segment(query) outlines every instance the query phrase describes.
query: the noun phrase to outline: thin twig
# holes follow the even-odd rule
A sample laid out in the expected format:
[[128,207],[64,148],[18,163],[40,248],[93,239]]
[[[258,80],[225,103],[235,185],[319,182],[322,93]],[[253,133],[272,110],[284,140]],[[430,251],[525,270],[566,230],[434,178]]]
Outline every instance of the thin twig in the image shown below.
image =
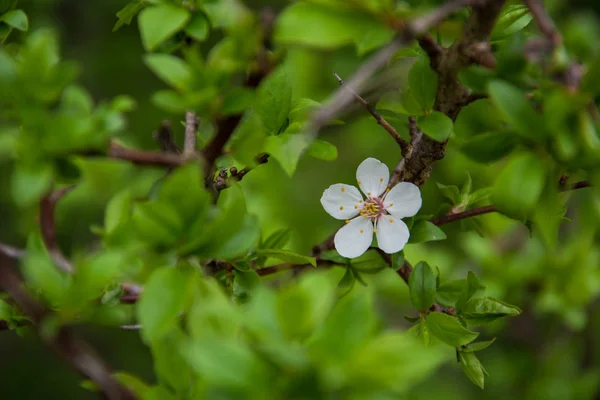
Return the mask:
[[163,120],[160,125],[157,131],[153,132],[153,138],[157,141],[160,146],[162,151],[164,152],[181,153],[181,151],[175,142],[173,138],[173,132],[172,134],[171,124],[169,120]]
[[77,337],[69,327],[61,326],[56,334],[49,338],[45,335],[41,335],[41,323],[48,313],[24,288],[23,282],[11,268],[11,260],[0,254],[0,287],[9,293],[12,298],[23,312],[30,317],[40,336],[45,339],[45,343],[67,362],[72,368],[84,377],[94,382],[106,398],[112,400],[125,400],[136,399],[135,395],[126,387],[122,385],[114,378],[110,369],[94,350],[85,342]]
[[369,104],[366,100],[350,87],[346,85],[342,79],[338,74],[334,72],[333,74],[338,81],[341,87],[345,87],[364,108],[372,115],[379,125],[381,125],[395,140],[399,144],[401,148],[403,153],[406,151],[408,144],[399,134],[392,125],[391,125],[376,111],[374,107]]
[[445,215],[431,220],[430,222],[436,225],[441,225],[463,219],[475,216],[498,211],[497,207],[493,205],[485,206],[457,213]]
[[25,250],[17,248],[1,243],[0,244],[0,252],[8,257],[13,258],[20,258],[24,256],[25,254]]
[[46,248],[57,266],[62,270],[68,273],[73,273],[74,271],[73,267],[63,254],[58,245],[56,236],[55,215],[55,208],[58,201],[75,187],[75,184],[58,190],[43,197],[40,202],[40,226],[43,240]]
[[[297,264],[284,263],[275,265],[258,269],[256,271],[259,276],[265,276],[274,274],[282,271],[291,270],[295,270],[295,271],[313,268],[315,267],[311,264]],[[317,266],[320,267],[342,266],[345,264],[339,264],[331,261],[321,260],[317,260]]]
[[541,1],[539,0],[523,0],[529,9],[534,19],[539,27],[541,32],[545,35],[553,47],[557,47],[561,45],[563,41],[560,32],[556,29],[555,25],[550,17],[547,13]]
[[138,330],[142,329],[142,325],[140,324],[134,324],[132,325],[122,325],[121,324],[120,329],[125,330]]
[[156,152],[139,150],[126,148],[119,144],[113,141],[110,145],[107,155],[112,158],[124,160],[140,165],[146,165],[175,168],[184,164],[185,160],[179,154],[163,152]]
[[183,153],[184,157],[191,158],[196,154],[196,140],[197,142],[196,132],[198,128],[198,118],[194,112],[188,111],[185,115],[185,129],[184,146]]

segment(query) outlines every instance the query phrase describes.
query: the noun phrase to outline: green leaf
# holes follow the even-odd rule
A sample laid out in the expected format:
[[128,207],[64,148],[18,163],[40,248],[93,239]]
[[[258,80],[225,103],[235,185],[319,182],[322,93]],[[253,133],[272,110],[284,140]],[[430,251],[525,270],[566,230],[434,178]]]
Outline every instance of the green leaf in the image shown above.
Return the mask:
[[436,277],[430,266],[425,262],[419,262],[414,268],[409,278],[409,291],[412,304],[420,311],[424,311],[430,308],[434,303],[436,295]]
[[485,371],[482,365],[474,353],[470,352],[464,352],[460,351],[462,352],[458,352],[459,360],[461,366],[465,374],[471,381],[482,389],[484,389],[484,377]]
[[[307,149],[312,141],[312,135],[301,133],[289,133],[287,131],[284,134],[276,136],[268,136],[265,151],[277,160],[289,176],[293,175],[296,169],[299,160],[305,149]],[[297,127],[291,125],[289,126],[288,131]]]
[[546,134],[544,120],[534,109],[530,102],[526,98],[523,92],[514,86],[504,81],[494,80],[488,86],[488,91],[493,102],[508,122],[512,124],[518,134],[527,139],[540,142],[545,138]]
[[337,289],[339,298],[348,294],[352,290],[356,283],[356,279],[354,274],[352,268],[346,268],[346,272],[338,283]]
[[460,204],[461,202],[462,197],[460,192],[457,186],[453,185],[450,186],[444,185],[438,182],[436,182],[437,185],[443,195],[450,200],[452,204]]
[[104,230],[108,235],[122,223],[130,219],[132,207],[132,197],[129,191],[125,190],[113,196],[109,201],[105,209],[104,224]]
[[133,208],[132,220],[137,233],[139,237],[150,245],[171,245],[176,241],[182,232],[183,226],[183,222],[180,218],[175,208],[170,204],[154,202],[136,203]]
[[440,340],[453,347],[457,347],[465,345],[473,341],[478,337],[479,333],[470,331],[461,325],[458,319],[444,313],[438,312],[432,312],[427,315],[427,321],[430,332]]
[[283,125],[286,123],[291,106],[292,92],[292,88],[285,68],[281,68],[270,74],[268,78],[263,81],[257,90],[257,95],[255,107],[256,112],[262,121],[269,134],[274,135],[278,134]]
[[4,22],[8,25],[12,27],[21,31],[28,31],[28,20],[27,16],[23,10],[17,9],[16,10],[12,10],[0,16],[0,22]]
[[185,32],[194,39],[198,41],[204,41],[208,37],[210,30],[210,25],[204,13],[199,12],[194,14],[189,22],[185,28]]
[[256,246],[258,244],[260,237],[260,227],[258,217],[254,215],[245,215],[241,222],[242,223],[238,230],[232,235],[223,240],[212,250],[211,254],[214,258],[227,260],[245,256],[249,250]]
[[255,92],[251,89],[243,87],[235,87],[228,91],[223,96],[223,104],[221,110],[222,115],[226,116],[228,115],[241,114],[250,108],[254,102],[255,98]]
[[460,279],[458,280],[452,280],[444,282],[440,284],[437,290],[436,298],[437,302],[444,306],[449,307],[456,307],[457,302],[463,294],[467,289],[467,283],[466,279]]
[[498,208],[503,213],[516,218],[525,219],[534,209],[538,201],[543,190],[546,179],[546,170],[543,163],[535,154],[529,153],[517,153],[512,155],[508,162],[498,176],[492,190],[492,201]]
[[404,253],[405,252],[401,251],[400,252],[392,254],[392,263],[391,267],[395,270],[397,271],[403,267],[404,265],[405,260]]
[[146,4],[145,4],[144,0],[135,0],[128,4],[116,14],[118,20],[113,28],[113,33],[124,25],[129,25],[134,17],[144,8]]
[[150,51],[155,50],[158,46],[184,27],[190,17],[189,13],[186,9],[172,5],[165,4],[155,6],[146,8],[140,12],[138,19],[142,42],[146,50]]
[[203,220],[207,213],[210,201],[210,195],[204,187],[204,180],[202,168],[198,163],[190,163],[186,165],[178,168],[171,173],[165,179],[161,185],[158,196],[158,200],[170,205],[177,213],[180,217],[182,221],[186,221],[187,225],[189,226],[196,221]]
[[258,249],[255,254],[259,255],[259,256],[275,258],[280,260],[286,262],[293,264],[310,264],[316,267],[316,257],[310,257],[298,254],[288,250],[274,249]]
[[11,180],[11,194],[13,199],[16,204],[22,207],[26,207],[38,202],[51,188],[53,176],[53,167],[49,164],[41,164],[31,165],[23,163],[19,163],[14,170]]
[[319,159],[327,161],[333,161],[337,159],[338,154],[337,147],[330,143],[319,139],[315,139],[310,145],[307,150],[307,154]]
[[419,118],[416,125],[428,136],[439,142],[445,142],[450,136],[453,129],[453,123],[451,119],[444,114],[438,111],[434,111],[428,115]]
[[275,41],[284,44],[297,44],[325,49],[333,49],[353,43],[357,45],[359,52],[363,53],[375,48],[389,41],[393,35],[393,31],[383,23],[367,13],[340,7],[331,8],[320,5],[300,2],[287,7],[278,17],[274,35]]
[[533,18],[526,6],[522,5],[507,5],[495,24],[495,25],[491,35],[491,40],[496,41],[513,34],[525,28],[530,23]]
[[518,137],[513,133],[509,131],[500,131],[498,132],[489,132],[476,135],[469,139],[461,146],[461,150],[466,156],[475,161],[482,163],[487,163],[496,161],[508,154],[513,150],[518,143]]
[[[426,318],[418,317],[420,318],[410,318],[409,321],[414,322],[418,322],[408,330],[412,333],[423,342],[426,346],[430,344],[430,333],[428,327]],[[405,316],[405,318],[409,318]]]
[[497,319],[508,316],[516,316],[521,313],[521,309],[515,306],[511,305],[490,297],[472,299],[467,303],[463,311],[462,315],[468,323],[473,325],[486,324],[492,322]]
[[144,57],[145,64],[162,80],[169,85],[181,91],[190,91],[194,78],[192,70],[186,62],[175,56],[168,54],[149,54]]
[[430,241],[434,241],[445,240],[447,237],[443,230],[437,226],[430,222],[425,220],[418,220],[413,226],[410,231],[410,235],[408,243],[418,243]]
[[266,238],[262,244],[261,244],[260,248],[265,249],[279,249],[285,246],[291,237],[292,233],[292,229],[288,228],[284,228],[274,232]]
[[168,267],[164,267],[155,270],[150,276],[144,286],[144,290],[141,295],[136,308],[138,320],[142,326],[142,335],[146,341],[151,342],[158,340],[164,336],[176,322],[180,314],[184,309],[191,295],[191,285],[193,281],[188,274],[179,269]]
[[340,264],[344,264],[349,260],[345,258],[340,255],[339,254],[335,249],[331,249],[333,250],[328,250],[322,253],[320,257],[322,260],[331,261]]
[[466,347],[460,350],[464,353],[475,352],[483,350],[489,347],[496,339],[495,338],[493,339],[488,341],[472,343],[470,344]]
[[414,98],[424,112],[432,109],[435,101],[438,79],[437,75],[431,68],[429,58],[425,55],[423,55],[418,58],[409,71],[408,80],[410,90]]
[[471,271],[468,271],[466,282],[466,284],[456,303],[457,312],[461,312],[466,303],[480,290],[486,288],[480,282],[479,278]]
[[252,266],[248,261],[240,260],[241,261],[236,261],[232,262],[233,267],[237,270],[241,272],[248,272],[252,270]]

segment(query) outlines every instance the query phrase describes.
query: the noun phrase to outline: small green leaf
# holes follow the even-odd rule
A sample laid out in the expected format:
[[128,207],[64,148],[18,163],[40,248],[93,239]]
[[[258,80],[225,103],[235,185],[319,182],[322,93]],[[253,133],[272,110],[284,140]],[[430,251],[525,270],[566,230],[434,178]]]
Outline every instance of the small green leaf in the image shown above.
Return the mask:
[[441,193],[453,203],[451,204],[460,204],[461,202],[461,194],[457,186],[453,185],[444,185],[438,182],[436,182],[437,185],[440,190]]
[[427,315],[427,323],[432,334],[442,341],[453,347],[457,347],[465,345],[473,341],[478,337],[479,333],[471,331],[462,326],[458,319],[444,313],[436,312],[432,312]]
[[463,293],[467,290],[467,283],[466,279],[460,279],[458,280],[452,280],[441,283],[438,288],[436,298],[437,302],[444,306],[449,307],[456,307],[457,302],[461,297]]
[[284,228],[274,232],[264,240],[260,247],[263,249],[279,249],[285,246],[291,237],[292,233],[292,229],[288,228]]
[[461,150],[466,156],[475,161],[482,163],[487,163],[496,161],[508,154],[518,143],[518,137],[513,133],[509,131],[502,131],[498,132],[489,132],[476,135],[469,139],[462,145]]
[[190,17],[189,13],[186,9],[172,5],[165,4],[155,6],[146,8],[140,12],[138,18],[140,31],[143,45],[146,50],[150,51],[155,50],[158,46],[184,27]]
[[436,295],[436,277],[430,266],[425,262],[419,262],[414,268],[409,278],[409,291],[412,304],[419,310],[422,311],[429,309],[434,303]]
[[23,163],[19,163],[14,170],[11,180],[11,194],[14,201],[18,206],[27,207],[39,201],[41,197],[49,191],[52,183],[53,173],[53,167],[49,164],[28,165]]
[[306,153],[318,159],[329,161],[333,161],[337,159],[338,154],[337,147],[330,143],[319,139],[315,139],[309,146],[306,151]]
[[180,218],[175,208],[169,204],[154,202],[136,203],[133,208],[132,220],[139,237],[150,245],[169,245],[174,243],[182,232],[183,222]]
[[168,54],[149,54],[144,57],[145,63],[158,77],[171,86],[181,91],[190,90],[194,78],[192,70],[185,61],[175,56]]
[[478,359],[473,352],[458,352],[459,360],[461,366],[466,375],[471,381],[482,389],[484,389],[484,377],[485,371],[483,367]]
[[113,196],[108,203],[105,210],[104,223],[104,229],[107,234],[109,234],[121,224],[131,217],[132,203],[132,197],[129,191],[126,190]]
[[209,34],[210,28],[209,22],[204,14],[205,13],[197,13],[192,16],[190,21],[184,29],[187,34],[193,38],[198,41],[205,41]]
[[241,261],[236,261],[232,262],[233,267],[237,270],[241,272],[248,272],[252,270],[252,266],[251,265],[248,261],[240,260]]
[[488,341],[472,343],[470,344],[466,347],[462,349],[461,348],[461,352],[466,353],[471,352],[475,352],[483,350],[489,347],[496,339],[495,338],[493,339]]
[[391,266],[393,269],[397,271],[403,267],[405,262],[404,252],[400,250],[400,252],[392,254],[392,262]]
[[467,303],[462,313],[462,315],[468,323],[473,325],[486,324],[506,316],[516,316],[521,313],[521,309],[515,306],[511,305],[490,297],[472,299]]
[[234,273],[233,296],[239,302],[244,303],[248,301],[254,289],[261,285],[260,278],[256,271],[249,271],[243,272],[236,270]]
[[408,330],[412,333],[423,342],[426,346],[430,344],[430,333],[426,319],[421,317],[415,318],[410,318],[405,316],[405,318],[412,322],[418,322]]
[[445,142],[450,136],[453,129],[453,122],[448,116],[438,111],[434,111],[428,115],[419,118],[416,125],[428,136],[439,142]]
[[12,27],[21,31],[28,31],[28,18],[24,11],[19,9],[15,9],[17,10],[12,10],[0,16],[0,22],[4,22],[8,25]]
[[515,33],[525,28],[530,23],[533,18],[529,11],[528,7],[521,5],[509,5],[506,6],[496,23],[492,32],[491,39],[493,41],[499,40]]
[[267,129],[269,134],[274,135],[278,134],[280,130],[286,122],[291,107],[292,89],[286,70],[282,68],[270,74],[268,78],[263,81],[257,90],[257,96],[255,104],[255,109],[257,114],[260,118]]
[[411,68],[409,72],[408,79],[409,87],[412,95],[423,111],[432,110],[436,95],[438,79],[437,75],[431,68],[429,58],[425,55],[421,55]]
[[347,259],[343,257],[334,249],[330,250],[328,250],[322,253],[320,257],[322,260],[331,261],[340,264],[345,264],[347,261]]
[[535,154],[529,153],[515,153],[509,160],[498,176],[492,190],[492,200],[501,212],[515,218],[524,219],[533,211],[543,190],[546,178],[546,169],[543,163]]
[[503,81],[495,80],[488,85],[488,91],[493,102],[508,122],[512,124],[518,134],[527,139],[539,142],[543,140],[546,135],[544,121],[542,117],[536,112],[531,104],[526,98],[523,92],[509,83]]
[[421,220],[416,222],[413,226],[410,231],[410,237],[408,243],[418,243],[430,241],[434,241],[445,240],[447,237],[443,230],[437,226],[430,222],[425,220]]
[[356,279],[353,272],[352,268],[346,268],[346,272],[342,278],[339,282],[337,288],[339,297],[342,297],[348,294],[353,288],[356,282]]
[[116,14],[118,20],[113,28],[113,32],[114,32],[124,25],[129,25],[134,17],[146,6],[144,0],[135,0],[128,4]]
[[168,332],[175,323],[190,297],[192,281],[189,276],[179,269],[167,267],[163,267],[155,270],[149,278],[144,286],[144,290],[138,302],[136,310],[138,319],[142,327],[142,335],[147,341],[151,342],[159,339]]
[[316,267],[316,258],[302,255],[293,252],[288,250],[274,249],[258,249],[255,254],[261,256],[275,258],[280,260],[286,262],[293,264],[310,264]]
[[294,173],[301,156],[308,147],[312,141],[312,136],[308,134],[293,132],[295,129],[300,128],[293,125],[290,125],[284,134],[276,136],[268,136],[265,151],[277,160],[288,175],[292,176]]

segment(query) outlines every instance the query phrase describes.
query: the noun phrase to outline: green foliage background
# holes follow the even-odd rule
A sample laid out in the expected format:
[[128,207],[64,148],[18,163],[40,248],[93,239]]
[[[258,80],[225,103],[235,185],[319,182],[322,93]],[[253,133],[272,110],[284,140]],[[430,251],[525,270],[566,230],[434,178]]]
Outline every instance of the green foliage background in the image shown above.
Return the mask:
[[[438,269],[444,280],[463,279],[473,270],[487,289],[486,294],[523,308],[520,316],[493,322],[481,330],[481,340],[497,339],[491,347],[477,354],[489,374],[484,391],[471,383],[453,360],[455,355],[450,347],[444,352],[419,353],[410,347],[391,347],[404,357],[406,381],[398,384],[407,399],[498,399],[510,396],[527,399],[593,399],[600,387],[600,321],[598,299],[600,292],[599,248],[597,233],[600,220],[600,190],[592,188],[569,194],[567,220],[531,233],[524,224],[496,213],[443,227],[448,240],[408,245],[404,253],[407,260],[424,261]],[[121,138],[128,145],[155,150],[152,134],[163,119],[170,119],[179,144],[183,137],[182,115],[167,112],[152,101],[153,94],[166,86],[148,67],[136,20],[111,34],[116,14],[128,1],[89,1],[19,0],[19,7],[29,15],[29,33],[41,27],[53,27],[59,35],[62,59],[76,61],[81,68],[78,82],[89,91],[95,102],[110,101],[123,93],[134,97],[138,107],[126,115],[127,126]],[[323,211],[319,199],[324,189],[335,182],[353,183],[356,166],[366,157],[376,157],[393,168],[400,156],[396,143],[363,109],[353,105],[353,112],[342,115],[343,125],[328,126],[318,137],[337,146],[337,159],[328,161],[303,154],[292,177],[288,173],[291,167],[273,160],[256,168],[240,183],[249,212],[257,216],[264,237],[284,227],[293,231],[287,248],[305,255],[340,225]],[[475,133],[495,129],[501,116],[476,102],[456,121],[445,158],[436,164],[431,180],[421,189],[425,204],[419,215],[438,215],[444,210],[463,201],[458,193],[435,184],[462,187],[472,177],[472,192],[496,185],[493,199],[509,213],[540,210],[542,217],[556,212],[555,204],[547,204],[529,191],[529,182],[554,178],[556,165],[544,154],[546,165],[531,159],[533,152],[513,153],[497,162],[481,163],[482,145],[471,142]],[[71,258],[82,260],[97,247],[97,238],[90,226],[103,227],[106,202],[127,187],[141,197],[162,174],[161,169],[134,166],[113,160],[80,158],[75,165],[82,171],[83,183],[59,203],[56,216],[59,244]],[[80,378],[44,348],[32,333],[1,332],[0,343],[1,398],[9,399],[45,398],[79,399],[97,396],[80,387]],[[331,42],[319,48],[292,44],[297,38],[280,38],[286,45],[285,63],[291,83],[293,100],[308,98],[321,102],[338,86],[331,72],[347,77],[365,60],[370,38],[356,45],[350,40],[366,28],[349,24],[333,27],[327,34]],[[359,312],[373,301],[385,326],[408,329],[410,325],[402,316],[417,316],[407,285],[388,267],[378,273],[362,275],[369,287],[358,284],[344,301],[350,305],[337,330],[361,331],[376,323],[369,312]],[[136,331],[123,331],[110,324],[82,324],[75,329],[91,342],[115,370],[126,371],[151,384],[157,382],[151,351]],[[571,55],[596,69],[600,62],[599,25],[594,2],[554,1],[546,2],[564,36]],[[37,204],[16,203],[10,188],[15,163],[0,150],[0,241],[20,247],[36,248],[27,234],[37,229]],[[334,268],[325,279],[316,274],[283,296],[308,296],[318,302],[328,283],[341,279],[345,271]],[[376,82],[389,91],[406,86],[411,63],[401,59]],[[501,98],[510,89],[499,84],[489,89],[500,110],[508,115],[518,138],[531,132],[510,118],[514,95],[503,105]],[[231,365],[257,381],[267,379],[262,365],[244,364],[244,353],[232,350]],[[367,357],[356,360],[357,377],[377,369],[386,380],[385,362]],[[267,6],[279,11],[291,3],[277,1],[245,1],[256,12]],[[521,61],[508,57],[497,75],[518,84],[510,69]],[[398,99],[388,93],[378,104],[395,119]],[[573,179],[599,179],[596,166],[587,177],[580,166],[574,168]],[[488,77],[477,69],[464,78],[473,87]],[[204,54],[222,38],[217,32],[200,45]],[[216,295],[214,308],[225,314],[239,312],[228,308]],[[163,380],[176,387],[181,381],[163,370]],[[369,393],[369,386],[358,383],[355,395]],[[153,278],[160,283],[187,277],[161,276]],[[10,42],[21,42],[26,35],[13,31]],[[522,195],[524,201],[512,209],[511,197]],[[294,366],[294,348],[290,348],[286,362]],[[297,384],[312,387],[314,375]],[[157,285],[156,301],[166,301]],[[327,298],[315,308],[327,310]],[[201,134],[211,134],[201,120]],[[225,158],[220,165],[231,166],[233,159]],[[303,337],[302,327],[289,335]],[[444,135],[433,123],[432,134]],[[217,290],[208,283],[203,291]],[[224,382],[232,388],[240,382]],[[524,186],[512,183],[523,178]],[[308,391],[305,398],[318,398]],[[37,142],[29,144],[34,154]],[[263,305],[270,304],[267,293]],[[207,363],[197,368],[204,372]]]

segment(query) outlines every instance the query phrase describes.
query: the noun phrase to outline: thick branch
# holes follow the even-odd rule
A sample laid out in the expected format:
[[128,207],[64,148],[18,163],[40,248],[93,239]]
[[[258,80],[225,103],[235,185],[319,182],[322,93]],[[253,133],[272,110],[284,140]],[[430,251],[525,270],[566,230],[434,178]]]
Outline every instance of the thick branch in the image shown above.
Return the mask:
[[368,102],[355,91],[351,87],[347,86],[338,74],[334,72],[334,75],[339,82],[340,86],[345,87],[352,95],[373,117],[377,122],[380,125],[394,138],[401,148],[403,155],[406,150],[408,145],[408,144],[399,134],[392,125],[389,124]]
[[[94,350],[85,342],[76,337],[68,327],[62,326],[52,338],[46,340],[46,344],[65,360],[76,371],[84,377],[93,381],[99,388],[106,398],[113,400],[127,400],[136,398],[128,389],[120,384],[112,375],[110,370]],[[48,312],[23,288],[23,283],[11,267],[11,260],[0,254],[0,287],[8,292],[23,312],[31,318],[39,332],[40,324]]]
[[198,128],[198,120],[196,115],[194,112],[188,111],[185,115],[185,129],[184,146],[183,153],[184,157],[189,158],[193,157],[196,153],[196,132]]
[[62,253],[58,245],[56,237],[55,214],[55,208],[58,201],[76,186],[67,186],[43,197],[40,203],[40,226],[43,240],[46,248],[57,266],[62,270],[69,273],[73,273],[74,271],[72,266],[70,263]]

